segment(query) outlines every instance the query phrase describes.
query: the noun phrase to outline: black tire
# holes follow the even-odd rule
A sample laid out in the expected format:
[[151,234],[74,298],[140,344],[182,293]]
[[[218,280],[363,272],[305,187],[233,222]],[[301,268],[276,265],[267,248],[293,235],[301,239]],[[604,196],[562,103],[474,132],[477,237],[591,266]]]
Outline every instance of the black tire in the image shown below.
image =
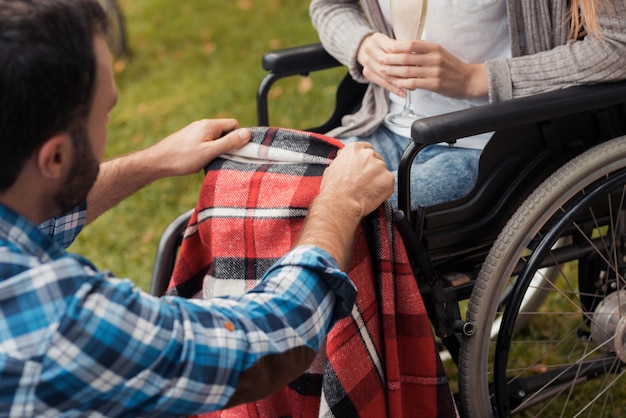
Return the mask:
[[122,58],[128,56],[128,50],[126,29],[124,15],[116,0],[99,0],[109,19],[110,26],[109,35],[107,41],[112,54],[116,58]]
[[[467,319],[476,325],[476,333],[462,342],[459,364],[459,382],[462,411],[469,417],[504,416],[519,414],[523,416],[590,416],[594,417],[619,415],[626,411],[626,397],[623,392],[626,388],[626,348],[626,282],[624,278],[626,258],[626,137],[620,137],[591,149],[565,165],[545,181],[516,212],[497,239],[481,270],[468,305]],[[539,282],[545,302],[539,309],[530,309],[522,303],[531,283],[546,267],[559,277]],[[491,324],[500,319],[502,323],[496,338],[492,338]],[[496,303],[512,285],[514,290],[504,305]],[[527,323],[527,328],[520,332],[519,322]]]

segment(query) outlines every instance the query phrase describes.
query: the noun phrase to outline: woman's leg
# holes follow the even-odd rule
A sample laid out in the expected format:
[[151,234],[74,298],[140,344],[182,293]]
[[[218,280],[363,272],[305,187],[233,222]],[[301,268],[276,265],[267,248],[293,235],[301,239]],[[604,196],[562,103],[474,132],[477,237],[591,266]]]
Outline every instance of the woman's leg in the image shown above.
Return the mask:
[[370,135],[361,137],[352,137],[340,140],[346,144],[354,142],[366,142],[372,145],[373,149],[383,158],[387,166],[387,169],[393,172],[397,170],[401,156],[404,150],[411,140],[396,134],[381,125],[381,126]]
[[[411,168],[410,188],[411,192],[411,208],[415,209],[419,206],[429,206],[458,199],[468,194],[474,186],[476,181],[481,150],[442,145],[431,145],[419,152]],[[397,171],[393,173],[396,178],[396,186],[394,194],[390,198],[393,207],[397,209],[397,179],[398,175]]]
[[[476,181],[481,150],[442,145],[430,145],[418,153],[411,169],[411,206],[413,210],[420,206],[429,206],[461,198],[471,191]],[[411,140],[396,134],[381,126],[373,134],[366,137],[353,137],[343,140],[346,143],[361,141],[370,143],[373,147],[384,159],[389,170],[393,172],[396,179],[396,185],[394,193],[390,199],[393,207],[397,208],[398,201],[397,196],[397,171],[400,159],[404,150]]]

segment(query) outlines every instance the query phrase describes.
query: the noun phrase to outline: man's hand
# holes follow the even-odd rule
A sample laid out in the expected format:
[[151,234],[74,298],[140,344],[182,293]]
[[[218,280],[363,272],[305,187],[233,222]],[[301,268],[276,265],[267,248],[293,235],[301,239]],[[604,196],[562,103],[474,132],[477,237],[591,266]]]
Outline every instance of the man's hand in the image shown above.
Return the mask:
[[158,143],[143,152],[150,152],[150,158],[154,160],[155,165],[161,166],[162,177],[186,175],[200,171],[204,167],[211,161],[220,155],[241,147],[251,139],[251,132],[247,129],[240,129],[236,119],[218,119],[212,120],[204,119],[192,123],[180,130],[170,135]]
[[353,215],[360,219],[374,210],[393,193],[394,183],[393,175],[386,168],[385,163],[381,156],[376,153],[368,143],[358,142],[347,145],[344,149],[339,151],[338,155],[325,172],[321,184],[319,198],[334,201],[335,209],[348,211],[353,208],[357,210]]
[[370,81],[402,97],[406,95],[406,90],[422,89],[434,92],[448,97],[464,99],[486,96],[488,92],[488,83],[486,71],[484,64],[474,64],[466,63],[457,58],[438,44],[425,41],[401,41],[392,39],[380,33],[376,33],[365,38],[358,51],[357,59],[363,67],[363,75]]
[[357,142],[346,146],[326,170],[323,176],[319,194],[310,207],[304,227],[296,245],[313,245],[323,249],[332,256],[344,271],[349,267],[355,231],[362,218],[374,210],[394,191],[394,176],[388,171],[382,158],[366,143]]

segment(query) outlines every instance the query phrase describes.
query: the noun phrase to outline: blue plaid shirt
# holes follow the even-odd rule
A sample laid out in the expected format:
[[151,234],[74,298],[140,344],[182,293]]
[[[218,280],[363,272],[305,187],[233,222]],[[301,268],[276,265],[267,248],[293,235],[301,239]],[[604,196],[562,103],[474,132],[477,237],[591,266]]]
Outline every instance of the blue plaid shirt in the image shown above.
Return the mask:
[[349,313],[356,295],[355,287],[326,253],[314,247],[298,247],[277,262],[254,290],[242,296],[201,301],[172,297],[155,298],[139,290],[128,280],[116,279],[111,273],[97,270],[87,259],[68,253],[56,242],[23,217],[0,204],[0,416],[18,417],[35,416],[163,416],[186,415],[223,408],[232,396],[242,373],[270,354],[279,355],[295,348],[317,351],[335,321]]

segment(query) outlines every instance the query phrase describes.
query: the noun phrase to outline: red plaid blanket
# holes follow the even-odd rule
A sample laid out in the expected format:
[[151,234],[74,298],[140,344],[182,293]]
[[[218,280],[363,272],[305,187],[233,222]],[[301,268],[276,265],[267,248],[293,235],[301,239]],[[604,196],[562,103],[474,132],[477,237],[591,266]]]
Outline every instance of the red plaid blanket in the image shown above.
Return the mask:
[[[440,417],[455,416],[456,412],[425,309],[399,234],[394,227],[390,205],[386,204],[364,219],[357,233],[349,275],[358,288],[358,298],[351,315],[337,323],[327,338],[326,345],[307,372],[283,389],[265,399],[207,415],[211,417]],[[220,157],[210,164],[200,193],[199,201],[188,226],[168,292],[187,297],[206,297],[244,292],[255,285],[267,268],[291,248],[298,235],[309,205],[318,192],[322,174],[342,144],[334,139],[315,134],[276,128],[254,128],[251,142],[233,155]]]

